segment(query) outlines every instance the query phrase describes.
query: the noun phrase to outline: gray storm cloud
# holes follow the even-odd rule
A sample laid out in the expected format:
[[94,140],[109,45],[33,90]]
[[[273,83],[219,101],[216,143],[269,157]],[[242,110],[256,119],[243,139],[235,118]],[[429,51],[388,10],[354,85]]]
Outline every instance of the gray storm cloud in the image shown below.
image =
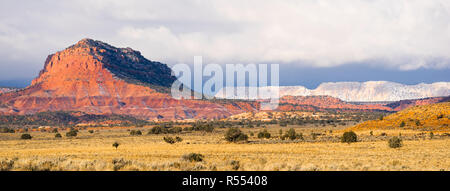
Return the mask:
[[[139,50],[149,59],[172,63],[182,62],[191,63],[194,55],[200,55],[214,63],[249,63],[272,62],[324,67],[330,67],[352,63],[376,63],[380,66],[402,70],[412,70],[420,68],[450,68],[450,1],[442,0],[351,0],[347,1],[325,0],[283,1],[166,1],[162,0],[142,1],[14,1],[0,1],[0,67],[4,68],[8,66],[40,68],[47,55],[62,49],[84,37],[94,38],[119,46],[127,46]],[[2,68],[1,75],[7,75],[7,70]]]

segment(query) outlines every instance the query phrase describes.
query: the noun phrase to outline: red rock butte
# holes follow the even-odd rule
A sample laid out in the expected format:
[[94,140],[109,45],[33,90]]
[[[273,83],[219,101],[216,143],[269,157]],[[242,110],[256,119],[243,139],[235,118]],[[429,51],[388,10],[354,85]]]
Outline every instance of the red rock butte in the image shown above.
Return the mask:
[[148,60],[142,56],[140,52],[129,48],[117,48],[105,43],[89,39],[84,39],[64,50],[48,56],[45,62],[44,68],[28,87],[18,91],[5,93],[0,95],[0,114],[6,115],[15,114],[21,115],[47,111],[80,111],[92,114],[117,114],[130,115],[149,120],[158,119],[162,120],[185,119],[215,119],[227,117],[234,114],[259,110],[259,103],[252,102],[227,101],[223,102],[199,100],[180,100],[174,99],[167,93],[171,85],[177,78],[171,74],[171,69],[165,64]]

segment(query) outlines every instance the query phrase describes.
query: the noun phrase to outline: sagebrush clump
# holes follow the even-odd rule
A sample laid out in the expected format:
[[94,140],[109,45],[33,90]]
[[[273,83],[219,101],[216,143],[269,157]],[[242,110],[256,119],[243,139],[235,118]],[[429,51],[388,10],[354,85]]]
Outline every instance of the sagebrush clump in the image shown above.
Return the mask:
[[183,155],[182,158],[184,160],[192,162],[200,162],[204,160],[204,155],[197,153],[188,153],[190,154]]
[[131,130],[130,133],[131,136],[137,136],[142,135],[142,132],[139,130]]
[[169,136],[165,136],[164,138],[163,136],[163,139],[166,143],[173,144],[177,142],[182,142],[183,139],[179,137],[178,136],[174,138]]
[[388,143],[390,148],[398,148],[403,146],[402,141],[402,139],[398,137],[394,136],[396,137],[391,137],[393,138],[389,139]]
[[113,148],[114,146],[117,151],[117,147],[118,148],[120,144],[117,142],[115,142],[112,144]]
[[240,129],[236,128],[230,128],[226,131],[225,135],[225,139],[230,142],[248,141],[248,136],[241,131]]
[[78,130],[72,130],[74,129],[70,130],[70,131],[66,133],[66,137],[76,137],[78,133]]
[[285,135],[281,136],[282,141],[283,140],[287,139],[294,140],[299,139],[303,140],[303,134],[301,133],[297,134],[295,130],[296,129],[291,128],[287,131],[286,131]]
[[354,131],[348,131],[350,132],[345,132],[341,138],[341,142],[346,143],[350,143],[357,142],[357,137],[356,133],[352,132]]
[[263,130],[262,131],[258,133],[258,138],[264,138],[269,139],[271,136],[271,134],[265,129]]
[[21,136],[21,140],[22,139],[28,140],[26,139],[32,139],[32,136],[29,134],[22,134]]

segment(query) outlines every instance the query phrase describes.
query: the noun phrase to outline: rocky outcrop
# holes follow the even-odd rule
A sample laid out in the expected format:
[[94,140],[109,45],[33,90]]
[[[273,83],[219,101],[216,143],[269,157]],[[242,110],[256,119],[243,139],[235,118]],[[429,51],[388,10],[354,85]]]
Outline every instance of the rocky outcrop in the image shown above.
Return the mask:
[[64,50],[48,56],[44,68],[30,86],[22,90],[0,95],[0,114],[31,114],[46,111],[80,111],[92,114],[123,114],[135,116],[143,119],[154,120],[188,119],[192,118],[203,119],[223,118],[238,113],[257,110],[259,106],[253,102],[216,103],[200,100],[178,100],[165,93],[176,78],[171,75],[171,70],[167,65],[145,59],[139,52],[129,48],[117,48],[102,42],[89,39],[84,39]]

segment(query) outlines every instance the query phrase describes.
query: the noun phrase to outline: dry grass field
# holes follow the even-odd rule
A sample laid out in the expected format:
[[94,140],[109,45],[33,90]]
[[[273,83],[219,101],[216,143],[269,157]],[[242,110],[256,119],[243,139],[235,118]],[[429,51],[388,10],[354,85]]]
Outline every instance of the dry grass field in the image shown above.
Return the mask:
[[[374,170],[402,170],[406,171],[415,170],[450,170],[450,138],[442,132],[435,132],[432,138],[428,132],[409,130],[386,130],[368,131],[357,131],[359,142],[349,144],[340,142],[340,137],[345,127],[305,127],[295,126],[283,127],[283,132],[292,127],[304,135],[304,141],[283,141],[278,138],[280,127],[276,126],[271,126],[267,128],[274,138],[266,139],[258,139],[257,134],[262,128],[241,129],[250,136],[248,143],[227,143],[223,137],[225,129],[215,129],[213,133],[197,132],[185,132],[168,136],[180,136],[184,141],[170,145],[162,140],[165,135],[147,135],[148,128],[131,128],[141,130],[144,134],[140,136],[130,136],[127,129],[100,130],[92,133],[82,129],[76,138],[65,138],[65,132],[61,132],[63,138],[54,138],[54,133],[42,132],[30,132],[33,138],[29,140],[20,140],[20,133],[0,133],[0,170],[71,170],[79,171],[94,170],[98,171],[127,170],[151,171],[172,170],[262,170],[315,171],[329,170],[333,171]],[[387,141],[391,137],[402,135],[404,147],[394,149],[389,147]],[[182,156],[189,153],[199,153],[205,156],[202,162],[192,162],[183,160]],[[115,141],[120,144],[116,150],[112,145]],[[311,132],[321,133],[314,139]],[[387,136],[380,136],[385,132]]]

